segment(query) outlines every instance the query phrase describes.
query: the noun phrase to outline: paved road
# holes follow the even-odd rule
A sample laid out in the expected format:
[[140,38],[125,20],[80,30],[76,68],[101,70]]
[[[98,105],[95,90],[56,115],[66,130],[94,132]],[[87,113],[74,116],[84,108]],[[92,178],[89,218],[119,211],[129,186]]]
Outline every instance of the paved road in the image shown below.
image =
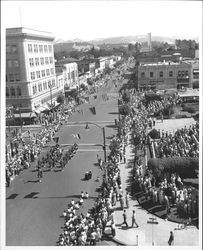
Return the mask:
[[[36,174],[34,167],[25,171],[13,181],[10,188],[7,188],[6,197],[6,244],[10,246],[23,246],[27,245],[32,246],[53,246],[55,245],[59,235],[62,231],[61,227],[65,221],[60,216],[68,203],[73,199],[77,200],[81,190],[89,192],[90,198],[79,211],[85,214],[94,204],[94,200],[98,194],[95,190],[102,184],[95,181],[96,177],[103,174],[96,164],[97,160],[97,154],[103,157],[103,152],[101,146],[96,144],[103,143],[102,131],[94,125],[90,125],[90,130],[85,130],[85,126],[82,125],[72,126],[68,124],[61,128],[59,135],[59,144],[72,144],[76,142],[83,145],[80,146],[77,154],[71,161],[66,169],[62,172],[48,172],[44,173],[44,177],[41,183],[36,182]],[[91,121],[97,121],[102,126],[106,126],[106,134],[107,142],[116,131],[112,125],[117,116],[117,95],[111,80],[108,85],[100,90],[97,99],[93,98],[90,104],[83,105],[83,116],[78,111],[71,117],[70,122]],[[86,181],[82,180],[85,172],[89,170],[93,171],[93,176],[92,180]],[[96,115],[93,115],[88,109],[92,106],[96,106]],[[108,92],[109,96],[109,100],[103,101],[103,94]],[[72,136],[76,133],[80,133],[82,139],[78,140]],[[104,245],[111,244],[105,240]]]

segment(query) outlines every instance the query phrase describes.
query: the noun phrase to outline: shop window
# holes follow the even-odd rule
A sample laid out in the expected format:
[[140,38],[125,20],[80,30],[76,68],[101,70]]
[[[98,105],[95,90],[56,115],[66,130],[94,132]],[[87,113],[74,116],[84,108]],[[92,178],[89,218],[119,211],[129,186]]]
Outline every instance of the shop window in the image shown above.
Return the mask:
[[9,89],[10,88],[6,87],[6,97],[9,97]]
[[17,90],[17,96],[21,96],[22,95],[21,90],[22,89],[18,86],[16,90]]
[[10,89],[11,96],[15,96],[15,89],[16,88],[12,87]]

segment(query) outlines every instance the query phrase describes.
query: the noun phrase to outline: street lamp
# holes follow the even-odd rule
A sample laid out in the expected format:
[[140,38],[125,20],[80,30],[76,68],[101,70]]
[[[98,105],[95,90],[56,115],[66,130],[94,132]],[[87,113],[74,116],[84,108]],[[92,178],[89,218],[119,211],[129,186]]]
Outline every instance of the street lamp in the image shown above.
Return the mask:
[[52,85],[50,81],[48,85],[50,89],[50,93],[51,103],[51,108],[52,106]]
[[88,123],[89,124],[90,124],[94,125],[98,127],[102,130],[103,134],[103,143],[104,157],[104,162],[108,161],[107,160],[106,149],[106,142],[105,131],[105,127],[101,127],[101,126],[95,123],[91,122],[87,122],[86,125],[85,129],[89,129]]

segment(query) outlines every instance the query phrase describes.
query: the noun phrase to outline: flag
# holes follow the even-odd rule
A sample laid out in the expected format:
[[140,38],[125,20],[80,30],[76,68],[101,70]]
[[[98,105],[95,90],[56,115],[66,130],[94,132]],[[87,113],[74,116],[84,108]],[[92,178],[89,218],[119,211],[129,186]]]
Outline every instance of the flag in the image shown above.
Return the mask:
[[58,144],[59,138],[60,137],[54,137],[53,140],[54,140],[56,144]]
[[78,139],[82,139],[81,138],[80,134],[72,134],[74,138]]

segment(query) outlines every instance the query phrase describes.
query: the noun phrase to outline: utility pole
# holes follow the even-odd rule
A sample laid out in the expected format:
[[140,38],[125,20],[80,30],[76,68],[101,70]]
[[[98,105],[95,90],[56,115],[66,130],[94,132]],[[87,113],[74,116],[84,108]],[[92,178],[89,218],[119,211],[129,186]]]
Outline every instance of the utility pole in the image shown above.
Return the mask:
[[104,154],[104,158],[105,164],[107,159],[106,160],[107,156],[106,158],[106,144],[105,131],[105,127],[102,128],[103,134],[103,138],[104,146],[103,144]]
[[153,217],[148,219],[150,220],[146,222],[149,224],[152,224],[152,246],[154,246],[154,230],[153,226],[154,224],[158,224],[157,220],[156,222],[157,219]]

